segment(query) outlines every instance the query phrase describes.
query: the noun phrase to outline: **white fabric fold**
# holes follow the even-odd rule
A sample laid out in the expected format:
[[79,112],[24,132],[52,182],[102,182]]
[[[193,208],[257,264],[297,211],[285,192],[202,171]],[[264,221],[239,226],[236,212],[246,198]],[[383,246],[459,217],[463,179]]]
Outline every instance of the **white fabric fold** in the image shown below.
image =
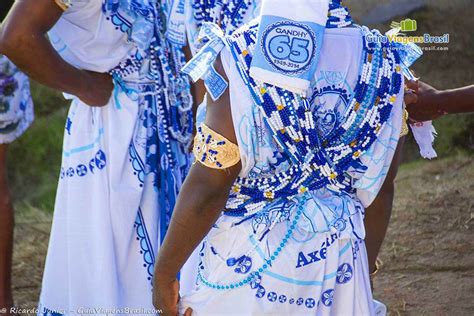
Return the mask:
[[420,153],[423,158],[428,159],[433,159],[437,157],[437,154],[433,146],[435,138],[437,133],[431,121],[424,122],[419,122],[411,124],[410,125],[413,135],[420,149]]

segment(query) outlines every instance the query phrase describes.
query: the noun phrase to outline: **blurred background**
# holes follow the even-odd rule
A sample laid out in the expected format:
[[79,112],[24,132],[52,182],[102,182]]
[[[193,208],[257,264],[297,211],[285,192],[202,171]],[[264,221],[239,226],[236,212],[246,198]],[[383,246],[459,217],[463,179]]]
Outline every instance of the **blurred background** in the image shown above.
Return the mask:
[[[375,282],[375,297],[389,305],[391,315],[474,315],[474,238],[473,234],[474,212],[474,115],[455,115],[442,118],[434,123],[438,133],[436,148],[439,158],[433,161],[424,161],[420,159],[416,145],[410,135],[404,150],[404,162],[397,179],[397,191],[391,226],[380,258],[383,264]],[[35,306],[38,298],[53,209],[61,156],[62,138],[68,105],[61,95],[33,82],[32,91],[35,103],[36,121],[26,134],[9,148],[9,176],[16,209],[16,222],[14,264],[14,291],[16,304],[22,307]],[[388,30],[391,22],[411,18],[418,22],[418,30],[409,35],[420,35],[427,33],[438,35],[450,34],[450,42],[443,51],[426,51],[424,57],[414,66],[417,76],[439,89],[453,88],[474,83],[474,18],[474,0],[392,0],[348,0],[345,4],[351,8],[353,16],[357,22],[377,28],[384,32]]]

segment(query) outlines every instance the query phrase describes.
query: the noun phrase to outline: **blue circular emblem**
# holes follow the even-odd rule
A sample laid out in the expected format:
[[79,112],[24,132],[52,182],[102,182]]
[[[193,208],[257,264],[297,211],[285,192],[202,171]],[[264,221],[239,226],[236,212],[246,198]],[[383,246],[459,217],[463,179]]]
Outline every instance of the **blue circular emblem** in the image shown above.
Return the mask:
[[296,75],[305,72],[311,65],[316,53],[316,37],[311,28],[304,24],[298,23],[291,21],[280,21],[267,27],[263,34],[261,42],[262,50],[267,61],[271,66],[282,73]]

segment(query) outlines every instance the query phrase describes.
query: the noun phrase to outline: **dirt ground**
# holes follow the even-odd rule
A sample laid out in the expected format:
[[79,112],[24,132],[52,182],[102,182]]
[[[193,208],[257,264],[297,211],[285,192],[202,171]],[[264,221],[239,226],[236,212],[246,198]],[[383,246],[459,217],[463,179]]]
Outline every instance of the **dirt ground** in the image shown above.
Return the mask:
[[[474,236],[473,232],[474,218],[474,160],[469,155],[430,162],[418,162],[406,165],[401,170],[397,179],[397,192],[391,225],[380,257],[383,265],[375,281],[375,297],[389,305],[390,315],[469,316],[474,315]],[[38,298],[50,227],[50,219],[43,212],[32,209],[26,214],[19,214],[16,227],[16,238],[13,269],[14,289],[16,304],[22,307],[34,307]]]
[[[473,231],[474,219],[474,161],[471,155],[429,162],[419,162],[406,165],[401,169],[397,181],[397,192],[391,225],[381,255],[383,266],[375,281],[375,297],[389,306],[391,316],[400,315],[469,316],[474,315],[474,239]],[[437,53],[426,54],[423,62],[415,67],[423,79],[437,86],[446,87],[472,83],[474,77],[472,29],[473,25],[472,12],[472,0],[427,0],[429,7],[416,15],[423,32],[428,31],[434,34],[452,33],[452,42],[449,46],[449,54]],[[31,208],[17,214],[13,276],[15,303],[23,308],[34,307],[38,299],[51,222],[50,216],[43,211]],[[375,3],[389,0],[348,0],[349,4],[355,6],[354,16],[362,16]]]

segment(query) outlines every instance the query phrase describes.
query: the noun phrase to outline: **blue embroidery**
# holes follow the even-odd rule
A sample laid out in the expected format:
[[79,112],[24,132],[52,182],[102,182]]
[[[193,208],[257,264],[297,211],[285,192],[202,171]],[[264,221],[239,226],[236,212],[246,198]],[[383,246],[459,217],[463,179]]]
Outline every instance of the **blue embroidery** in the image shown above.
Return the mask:
[[76,170],[76,174],[81,177],[83,177],[87,175],[88,170],[86,166],[82,164],[81,164],[77,166]]
[[339,284],[344,284],[348,282],[352,279],[353,273],[353,271],[351,265],[347,263],[343,263],[338,269],[337,273],[336,282]]
[[279,300],[280,303],[285,303],[287,301],[287,297],[284,295],[280,295]]
[[266,291],[264,287],[260,285],[259,284],[256,290],[256,296],[257,298],[261,298],[265,295]]
[[276,301],[278,296],[277,295],[275,292],[269,292],[267,296],[267,297],[270,302],[274,302]]
[[133,143],[131,143],[129,149],[129,153],[130,157],[129,160],[132,164],[132,168],[133,168],[135,172],[134,173],[137,177],[142,187],[145,180],[145,174],[144,170],[145,170],[144,164],[141,159]]
[[333,301],[334,291],[333,289],[330,289],[322,293],[321,298],[321,302],[322,302],[324,306],[330,307],[332,305]]
[[314,308],[316,304],[315,300],[312,298],[308,298],[307,300],[306,298],[305,305],[308,308]]
[[147,279],[150,281],[152,280],[154,269],[155,257],[153,249],[144,221],[141,209],[139,209],[137,213],[137,217],[134,226],[136,230],[137,236],[137,241],[139,241],[140,246],[141,250],[140,252],[143,256],[144,266],[147,270],[148,275]]
[[70,134],[71,136],[72,121],[69,117],[67,119],[65,128],[69,136]]
[[75,174],[74,168],[71,167],[67,169],[66,173],[67,177],[73,177]]
[[260,286],[262,279],[261,275],[259,274],[257,274],[256,277],[253,278],[250,282],[250,286],[252,289],[256,289]]
[[99,150],[95,156],[95,164],[97,168],[101,170],[105,168],[106,164],[106,157],[105,153],[101,150]]
[[230,266],[235,266],[237,267],[233,270],[237,273],[241,274],[245,274],[249,272],[251,270],[252,266],[252,259],[247,256],[243,256],[237,259],[233,258],[229,258],[226,263],[227,263],[227,266],[232,267]]

